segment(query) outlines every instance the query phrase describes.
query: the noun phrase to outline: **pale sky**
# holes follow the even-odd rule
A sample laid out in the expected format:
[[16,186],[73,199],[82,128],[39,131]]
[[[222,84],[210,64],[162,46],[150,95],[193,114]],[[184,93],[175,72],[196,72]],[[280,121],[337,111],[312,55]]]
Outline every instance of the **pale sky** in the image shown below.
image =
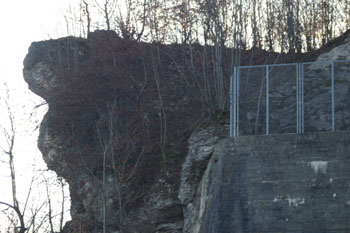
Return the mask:
[[[60,37],[67,35],[64,26],[64,14],[69,4],[75,4],[80,0],[0,0],[0,89],[3,83],[7,83],[10,90],[11,107],[15,114],[16,125],[18,133],[15,155],[15,162],[18,181],[19,200],[24,202],[23,197],[27,192],[30,180],[33,175],[32,171],[34,163],[36,169],[45,169],[45,165],[41,159],[41,155],[36,146],[37,136],[38,132],[34,130],[40,121],[45,111],[45,107],[40,110],[36,116],[29,116],[34,106],[42,101],[39,97],[31,93],[23,79],[22,71],[23,65],[23,60],[27,52],[31,42]],[[5,164],[0,162],[0,201],[6,201],[10,202],[11,198],[10,193],[11,188],[8,175],[8,168]],[[6,113],[0,105],[0,125],[6,125]],[[6,224],[1,212],[0,212],[0,233]],[[41,196],[37,194],[32,198],[37,198],[38,200],[45,199],[45,195]],[[6,160],[1,152],[0,154],[0,161]],[[0,131],[0,143],[4,143],[1,139],[2,133]]]
[[[1,0],[0,11],[0,28],[1,32],[0,41],[0,68],[1,80],[5,79],[10,82],[22,82],[22,62],[25,55],[31,42],[55,37],[64,35],[63,33],[64,29],[59,29],[62,24],[64,9],[68,4],[69,0]],[[5,77],[3,76],[13,76],[11,77]]]

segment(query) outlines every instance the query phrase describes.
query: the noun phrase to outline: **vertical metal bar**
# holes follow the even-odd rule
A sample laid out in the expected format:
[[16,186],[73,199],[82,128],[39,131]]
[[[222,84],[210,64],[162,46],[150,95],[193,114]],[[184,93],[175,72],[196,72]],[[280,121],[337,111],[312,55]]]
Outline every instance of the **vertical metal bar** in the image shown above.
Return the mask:
[[332,97],[332,131],[335,131],[335,104],[334,87],[334,62],[332,62],[331,65],[331,75],[332,81],[331,85],[332,91],[331,89],[332,93],[331,91]]
[[236,70],[234,82],[234,136],[237,136],[237,67]]
[[299,89],[298,93],[299,93],[298,99],[299,107],[299,134],[303,133],[302,132],[302,85],[301,68],[301,64],[297,64],[299,65],[298,72],[299,70]]
[[240,88],[240,69],[238,66],[237,73],[237,77],[236,84],[237,82],[236,95],[237,95],[236,100],[236,105],[237,109],[236,114],[237,121],[236,132],[236,136],[239,136],[239,104]]
[[235,76],[236,68],[235,66],[234,69],[233,73],[230,78],[230,137],[233,137],[234,135],[233,129],[234,127],[234,99],[233,101],[234,95],[234,91],[233,84]]
[[266,69],[266,135],[269,135],[269,67],[267,64]]
[[296,64],[296,132],[298,135],[299,131],[299,64]]
[[304,64],[302,63],[300,64],[301,68],[301,72],[300,70],[301,74],[301,133],[304,133]]

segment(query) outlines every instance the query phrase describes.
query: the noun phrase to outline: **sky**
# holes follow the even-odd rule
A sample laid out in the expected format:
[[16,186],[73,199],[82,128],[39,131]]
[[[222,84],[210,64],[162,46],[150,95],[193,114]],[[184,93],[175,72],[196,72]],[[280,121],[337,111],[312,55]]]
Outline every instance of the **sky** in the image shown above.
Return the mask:
[[[1,0],[0,9],[0,103],[4,96],[4,82],[9,90],[11,107],[15,117],[16,130],[17,130],[15,157],[15,163],[18,182],[18,189],[19,197],[22,201],[28,191],[30,182],[34,169],[37,173],[46,168],[46,167],[37,148],[36,143],[38,132],[37,128],[47,108],[43,107],[33,112],[33,108],[44,100],[29,91],[22,74],[23,60],[28,51],[31,42],[57,38],[67,35],[64,26],[64,15],[69,4],[77,1],[61,0]],[[11,201],[9,177],[8,168],[4,162],[7,159],[0,152],[0,201]],[[0,106],[0,126],[6,127],[7,123],[7,118],[6,109]],[[0,232],[2,227],[6,224],[3,217],[0,212]],[[39,200],[47,198],[36,194],[35,198]],[[0,136],[0,147],[5,141]],[[49,173],[45,176],[53,176],[53,173]]]
[[0,43],[0,64],[1,80],[6,79],[7,82],[19,84],[24,84],[22,81],[21,68],[23,59],[31,42],[57,37],[63,35],[63,30],[59,28],[63,18],[64,9],[68,4],[68,0],[13,0],[9,1],[2,1],[0,9],[0,26],[1,30]]

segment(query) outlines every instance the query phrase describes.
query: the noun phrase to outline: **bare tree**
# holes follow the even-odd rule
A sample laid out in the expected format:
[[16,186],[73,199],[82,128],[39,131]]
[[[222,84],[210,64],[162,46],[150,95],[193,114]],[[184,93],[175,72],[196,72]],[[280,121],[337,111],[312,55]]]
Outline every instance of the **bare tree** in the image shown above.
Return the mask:
[[87,34],[91,33],[90,32],[91,24],[90,12],[89,9],[89,5],[87,1],[85,0],[83,0],[83,2],[85,6],[84,11],[85,11],[84,13],[86,14],[87,26]]
[[1,147],[2,153],[8,155],[8,161],[10,173],[11,181],[12,199],[12,203],[8,203],[0,201],[0,204],[4,205],[14,210],[16,214],[19,221],[19,226],[16,226],[16,231],[18,230],[19,233],[25,233],[27,230],[24,220],[24,211],[21,210],[19,204],[17,197],[17,185],[15,168],[14,163],[14,150],[16,135],[15,122],[14,115],[11,109],[11,106],[9,102],[9,92],[7,88],[6,89],[4,101],[7,109],[7,113],[9,124],[9,128],[2,127],[2,132],[6,141],[7,148]]
[[[15,162],[15,150],[17,143],[19,146],[18,137],[18,133],[21,129],[16,121],[16,112],[14,112],[10,100],[10,92],[5,84],[4,87],[4,94],[2,98],[1,107],[5,107],[5,113],[4,117],[8,119],[2,118],[3,123],[0,127],[1,133],[3,134],[4,144],[0,140],[0,152],[1,158],[4,154],[7,158],[6,163],[9,169],[11,188],[10,186],[12,200],[10,201],[0,200],[1,212],[9,219],[11,224],[8,228],[9,228],[8,232],[20,233],[24,233],[28,232],[32,233],[43,232],[47,225],[53,226],[51,232],[53,232],[53,228],[56,216],[53,216],[52,213],[56,212],[51,204],[51,200],[38,200],[35,204],[32,198],[33,198],[34,192],[41,188],[39,181],[42,177],[42,171],[38,175],[34,167],[32,176],[26,193],[18,195],[19,190]],[[47,182],[46,187],[52,186],[52,183]],[[63,219],[61,219],[60,229],[62,229]],[[25,197],[22,202],[20,201],[21,197]],[[45,204],[49,204],[48,208],[45,208]],[[65,213],[61,213],[62,218]],[[64,190],[64,185],[62,187]]]

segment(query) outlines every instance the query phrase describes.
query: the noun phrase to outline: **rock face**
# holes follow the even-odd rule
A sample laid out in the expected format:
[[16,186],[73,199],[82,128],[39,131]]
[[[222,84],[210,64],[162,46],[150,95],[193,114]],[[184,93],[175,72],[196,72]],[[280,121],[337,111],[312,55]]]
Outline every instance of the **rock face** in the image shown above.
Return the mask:
[[181,184],[179,191],[179,198],[185,207],[184,212],[184,225],[183,232],[200,232],[199,230],[202,224],[203,212],[206,208],[207,202],[206,198],[199,198],[207,195],[206,191],[208,188],[208,182],[211,178],[208,175],[207,168],[211,163],[211,159],[215,147],[219,141],[227,136],[228,132],[228,128],[220,128],[210,127],[210,128],[193,133],[189,141],[189,151],[182,168]]
[[[321,63],[311,64],[305,63],[302,65],[303,81],[303,98],[304,102],[303,106],[304,132],[327,131],[332,130],[332,63]],[[296,63],[280,66],[273,66],[269,68],[269,134],[296,133],[297,125],[296,114],[297,116],[297,91],[296,84],[297,68]],[[266,114],[267,110],[266,89],[266,71],[260,67],[258,68],[244,69],[240,69],[239,114],[239,125],[240,135],[262,135],[266,133]],[[335,130],[345,130],[349,129],[350,123],[350,61],[341,61],[333,63],[334,85],[334,126]],[[350,49],[350,42],[341,45],[340,51],[338,46],[328,53],[321,55],[318,61],[322,61],[325,57],[337,59],[337,55],[349,53]]]
[[[50,107],[41,124],[38,145],[49,168],[68,181],[70,188],[72,221],[66,224],[64,232],[81,233],[103,232],[144,233],[156,232],[163,233],[288,232],[349,232],[349,190],[349,138],[347,133],[317,133],[263,137],[251,136],[229,139],[227,118],[219,125],[198,128],[202,112],[198,98],[199,94],[182,76],[192,74],[190,69],[186,74],[179,72],[179,67],[183,66],[177,47],[144,44],[121,39],[114,32],[98,31],[89,35],[88,39],[68,37],[56,40],[32,43],[24,63],[24,78],[32,91],[45,99]],[[309,92],[305,97],[306,131],[330,130],[330,89],[324,73],[316,67],[308,68],[306,86]],[[271,116],[271,133],[295,133],[295,89],[286,86],[296,81],[292,79],[287,82],[271,82],[271,105],[276,111]],[[346,130],[350,125],[349,66],[339,66],[335,86],[336,94],[336,128]],[[251,112],[249,104],[242,103],[241,113],[242,127],[250,135],[254,130],[254,123],[265,119],[255,120],[257,113],[264,115],[264,110]],[[260,90],[261,86],[257,84],[247,91],[253,99],[259,98],[255,91]],[[265,128],[258,126],[255,132],[263,132]]]
[[98,31],[89,35],[89,39],[83,39],[70,37],[54,40],[33,43],[24,61],[24,77],[31,90],[45,99],[50,107],[41,124],[38,145],[49,168],[66,179],[70,186],[72,222],[68,223],[65,232],[105,232],[182,232],[183,216],[182,205],[177,196],[180,179],[179,168],[185,155],[188,135],[197,124],[198,111],[191,106],[198,104],[192,93],[175,75],[169,76],[167,72],[172,72],[169,62],[163,64],[158,59],[167,62],[169,53],[166,47],[157,47],[121,39],[114,32]]
[[343,44],[340,45],[335,47],[328,52],[320,55],[317,60],[318,61],[322,61],[341,60],[350,60],[350,38],[349,31],[343,41]]

